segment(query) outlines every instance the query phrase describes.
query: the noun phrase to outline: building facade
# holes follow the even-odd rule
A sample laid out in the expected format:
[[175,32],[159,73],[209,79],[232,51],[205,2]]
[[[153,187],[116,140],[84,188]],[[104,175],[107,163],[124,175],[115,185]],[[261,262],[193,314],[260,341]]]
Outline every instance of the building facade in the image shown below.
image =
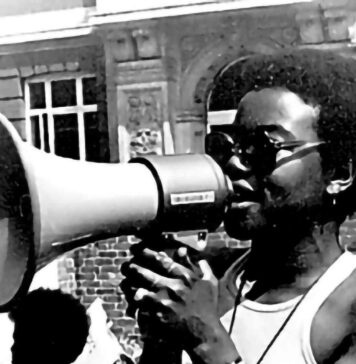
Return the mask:
[[[356,3],[352,0],[234,0],[178,0],[130,1],[94,0],[38,1],[18,0],[0,7],[0,110],[14,125],[23,139],[46,152],[80,160],[109,163],[124,162],[137,155],[183,153],[201,153],[204,149],[204,137],[211,123],[225,122],[228,112],[209,113],[209,98],[219,75],[231,65],[257,54],[273,54],[283,49],[305,48],[334,50],[348,57],[356,57],[353,42],[356,18]],[[128,248],[135,239],[131,237],[122,237],[98,242],[78,250],[59,262],[60,285],[63,289],[79,296],[85,305],[92,303],[96,297],[101,297],[106,311],[113,323],[113,330],[119,338],[136,338],[138,333],[135,321],[125,315],[126,302],[114,284],[120,280],[120,266],[129,256]],[[210,236],[210,245],[238,246],[239,242],[227,239],[222,231]],[[355,224],[348,220],[343,229],[345,239],[353,239]]]

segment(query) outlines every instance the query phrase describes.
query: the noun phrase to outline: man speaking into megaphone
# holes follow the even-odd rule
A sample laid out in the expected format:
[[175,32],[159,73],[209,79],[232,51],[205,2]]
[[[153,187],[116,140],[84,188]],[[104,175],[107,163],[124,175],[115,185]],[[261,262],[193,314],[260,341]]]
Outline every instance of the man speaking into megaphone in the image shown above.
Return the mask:
[[[141,158],[128,164],[110,165],[74,161],[45,154],[22,142],[11,123],[0,115],[0,311],[6,311],[25,294],[37,268],[64,252],[105,237],[132,234],[145,237],[150,232],[150,240],[133,248],[134,259],[122,270],[126,277],[122,285],[132,310],[137,310],[139,322],[148,335],[142,360],[156,356],[156,361],[173,362],[184,349],[195,363],[230,363],[242,359],[245,364],[268,363],[347,363],[356,361],[355,332],[355,257],[339,245],[339,226],[354,209],[354,162],[356,158],[355,134],[354,85],[349,74],[343,76],[342,93],[331,92],[330,84],[337,84],[331,68],[303,92],[303,83],[313,79],[315,69],[300,76],[300,66],[289,70],[288,57],[281,55],[283,67],[261,87],[245,95],[239,105],[234,124],[222,131],[210,134],[207,139],[207,155],[181,155]],[[178,246],[172,256],[159,246],[163,238],[181,230],[212,231],[218,227],[223,219],[227,233],[233,237],[252,240],[251,252],[242,267],[238,264],[230,269],[222,283],[218,283],[206,261],[195,258],[187,247]],[[292,88],[275,88],[272,82],[282,76],[280,71],[298,75]],[[342,57],[338,76],[353,69]],[[317,86],[318,105],[307,95]],[[316,58],[321,64],[327,56],[323,53]],[[274,59],[267,73],[275,70]]]
[[[126,279],[121,283],[130,307],[138,310],[138,319],[144,331],[149,323],[147,340],[156,351],[153,357],[149,346],[143,351],[142,360],[155,357],[155,362],[173,362],[181,350],[186,351],[193,363],[228,364],[241,361],[246,364],[295,364],[350,363],[356,361],[356,319],[355,315],[356,293],[356,255],[342,248],[339,242],[339,226],[354,209],[354,164],[356,153],[355,135],[356,127],[351,110],[347,110],[335,120],[328,119],[322,105],[317,105],[286,88],[271,87],[249,92],[241,100],[230,133],[212,133],[207,140],[207,152],[214,156],[231,178],[234,187],[235,197],[225,217],[225,227],[231,237],[253,240],[251,251],[242,271],[236,266],[229,270],[225,278],[219,285],[206,261],[194,262],[187,248],[179,248],[174,257],[150,247],[158,245],[147,242],[132,248],[133,259],[121,269]],[[341,138],[345,147],[341,150],[338,145]]]

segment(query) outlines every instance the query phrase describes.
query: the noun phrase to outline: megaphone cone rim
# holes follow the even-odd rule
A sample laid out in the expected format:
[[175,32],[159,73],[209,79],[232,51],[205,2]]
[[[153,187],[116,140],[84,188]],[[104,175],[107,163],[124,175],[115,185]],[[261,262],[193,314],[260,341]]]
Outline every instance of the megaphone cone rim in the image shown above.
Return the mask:
[[[2,168],[0,175],[6,179],[6,170],[10,173],[12,168],[16,168],[16,173],[11,174],[12,180],[12,185],[17,187],[23,192],[21,196],[14,197],[18,201],[14,216],[9,216],[6,219],[11,229],[12,224],[16,229],[21,231],[18,236],[14,233],[5,241],[0,241],[3,249],[7,254],[2,260],[2,266],[0,266],[0,312],[5,312],[15,305],[18,300],[28,291],[35,272],[35,253],[32,208],[25,168],[22,162],[20,147],[22,141],[15,128],[7,119],[4,115],[0,113],[0,134],[2,141],[0,147],[6,153],[0,153],[0,162],[3,157],[3,163],[7,168]],[[0,186],[0,194],[6,201],[7,196],[2,196],[2,193],[6,195],[5,186]],[[5,160],[4,156],[11,156],[11,160]],[[3,271],[9,269],[16,274],[14,275],[7,271]],[[16,283],[14,287],[9,287],[12,283]],[[23,214],[22,208],[28,210]],[[6,192],[18,192],[10,190]],[[9,295],[9,288],[12,293]],[[8,294],[1,293],[6,291]]]

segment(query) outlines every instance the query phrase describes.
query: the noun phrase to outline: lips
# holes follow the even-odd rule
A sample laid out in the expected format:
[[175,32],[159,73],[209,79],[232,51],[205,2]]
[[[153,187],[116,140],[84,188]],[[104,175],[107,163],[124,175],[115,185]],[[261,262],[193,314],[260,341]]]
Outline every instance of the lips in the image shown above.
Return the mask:
[[255,201],[244,201],[242,202],[235,202],[231,203],[231,207],[229,207],[233,210],[234,209],[241,209],[250,208],[250,207],[259,205],[259,203]]
[[240,179],[242,180],[233,181],[232,183],[234,192],[231,198],[231,204],[234,205],[241,205],[241,207],[247,207],[246,204],[250,204],[255,203],[260,201],[260,197],[259,194],[256,189],[254,189],[252,185],[249,181]]
[[230,201],[229,207],[224,218],[224,224],[226,233],[231,237],[242,240],[250,240],[256,230],[255,228],[261,224],[262,217],[260,212],[262,207],[263,195],[263,189],[259,188],[261,184],[255,176],[249,176],[249,179],[240,179],[232,180],[233,192]]

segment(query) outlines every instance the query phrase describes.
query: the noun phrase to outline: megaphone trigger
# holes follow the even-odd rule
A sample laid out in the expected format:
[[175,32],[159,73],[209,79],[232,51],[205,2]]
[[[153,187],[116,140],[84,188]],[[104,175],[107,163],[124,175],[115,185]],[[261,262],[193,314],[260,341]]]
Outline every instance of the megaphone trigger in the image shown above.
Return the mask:
[[183,244],[197,251],[205,251],[203,250],[207,247],[207,243],[208,231],[206,230],[199,230],[195,231],[184,231],[184,233],[178,234],[177,235],[177,239]]

